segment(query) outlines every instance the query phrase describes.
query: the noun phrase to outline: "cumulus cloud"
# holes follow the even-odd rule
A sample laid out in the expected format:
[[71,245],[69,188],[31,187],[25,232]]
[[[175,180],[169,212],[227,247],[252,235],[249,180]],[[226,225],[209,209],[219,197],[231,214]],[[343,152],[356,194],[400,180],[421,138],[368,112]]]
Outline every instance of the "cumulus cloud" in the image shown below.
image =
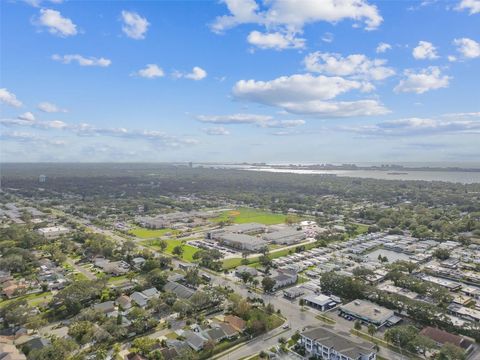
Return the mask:
[[405,76],[394,89],[395,92],[411,92],[421,94],[431,90],[434,90],[448,87],[451,77],[446,75],[442,75],[440,68],[435,66],[433,66],[420,70],[420,72],[415,72],[412,70],[405,70],[404,75]]
[[258,31],[251,31],[247,38],[248,43],[257,47],[261,49],[272,49],[276,50],[293,49],[299,49],[305,47],[305,39],[295,37],[295,34],[291,33],[272,32],[268,33],[262,33]]
[[195,118],[201,122],[207,123],[228,125],[243,124],[252,124],[262,128],[288,128],[300,126],[305,124],[305,121],[300,119],[288,120],[278,120],[268,115],[252,114],[236,113],[238,114],[218,115],[199,115]]
[[74,36],[78,33],[77,26],[73,23],[71,19],[62,16],[62,14],[58,11],[50,9],[40,9],[40,13],[35,23],[39,26],[46,27],[49,33],[62,37]]
[[356,22],[364,22],[366,30],[372,30],[377,28],[382,23],[383,19],[380,15],[376,6],[370,4],[364,0],[345,0],[341,1],[331,0],[325,0],[320,2],[314,1],[305,1],[300,7],[297,0],[274,0],[263,3],[265,10],[261,10],[259,4],[254,0],[223,0],[231,14],[217,17],[211,27],[214,32],[221,32],[242,24],[255,24],[262,25],[268,28],[282,28],[297,32],[301,32],[304,26],[310,23],[324,21],[332,23],[336,23],[346,19],[350,19]]
[[395,74],[395,72],[392,68],[384,66],[386,64],[386,60],[380,59],[370,59],[366,56],[362,54],[353,54],[343,58],[340,54],[332,53],[327,53],[315,52],[306,56],[304,60],[305,67],[308,71],[338,76],[345,76],[362,79],[379,81],[387,78]]
[[233,89],[233,94],[237,99],[255,102],[265,105],[278,107],[290,113],[313,115],[317,117],[340,117],[374,115],[386,114],[390,111],[376,100],[342,101],[328,101],[343,93],[353,90],[362,90],[363,84],[358,81],[349,80],[339,77],[315,76],[311,74],[296,74],[289,76],[283,76],[270,81],[241,80],[237,82]]
[[190,73],[187,73],[176,71],[172,75],[176,78],[184,78],[194,80],[196,81],[201,80],[207,77],[207,72],[203,69],[197,66],[195,66]]
[[455,10],[462,11],[464,10],[469,11],[470,16],[471,15],[480,13],[480,0],[461,0],[457,6]]
[[111,65],[111,60],[101,57],[102,58],[90,57],[85,57],[81,55],[75,54],[61,55],[55,54],[51,56],[52,60],[60,62],[64,64],[69,64],[73,62],[77,63],[81,66],[88,66],[107,67]]
[[14,107],[20,107],[22,106],[22,102],[16,98],[16,95],[12,93],[5,88],[0,88],[0,102]]
[[419,41],[418,45],[414,48],[412,54],[415,59],[430,59],[430,60],[438,58],[437,51],[435,47],[432,43],[425,41]]
[[413,118],[390,120],[371,125],[357,126],[344,126],[340,129],[365,135],[380,136],[419,136],[434,135],[442,133],[447,133],[452,134],[456,133],[463,134],[475,134],[480,133],[480,122],[475,120],[453,119],[448,120],[435,118]]
[[123,10],[121,14],[123,24],[122,31],[129,37],[136,40],[144,39],[147,31],[150,24],[147,19],[141,16],[137,13]]
[[38,109],[43,112],[50,113],[64,113],[69,112],[65,109],[63,109],[52,103],[46,102],[42,102],[37,105],[37,109]]
[[35,117],[33,113],[29,112],[26,112],[18,116],[18,119],[30,122],[34,122],[35,121]]
[[392,46],[391,45],[387,43],[382,42],[380,43],[379,43],[376,49],[376,53],[384,53],[388,50],[391,50],[392,48]]
[[223,127],[210,127],[212,128],[207,128],[203,129],[204,132],[209,135],[216,136],[225,136],[230,134],[230,131]]
[[60,4],[64,1],[62,0],[23,0],[29,5],[35,7],[40,7],[42,3],[47,2],[49,2],[55,4]]
[[457,46],[457,51],[465,58],[475,58],[480,57],[480,43],[479,43],[474,40],[467,38],[461,38],[457,39],[454,39],[453,43]]
[[134,73],[134,75],[142,77],[151,79],[155,78],[162,77],[164,76],[164,72],[162,68],[155,64],[147,64],[145,68],[141,69]]

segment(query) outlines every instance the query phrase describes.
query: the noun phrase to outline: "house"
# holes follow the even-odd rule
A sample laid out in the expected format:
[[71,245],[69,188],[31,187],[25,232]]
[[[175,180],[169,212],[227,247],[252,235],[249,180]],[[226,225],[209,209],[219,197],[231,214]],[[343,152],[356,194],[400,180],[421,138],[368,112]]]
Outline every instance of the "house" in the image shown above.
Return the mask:
[[460,336],[446,332],[437,328],[431,327],[426,327],[420,331],[420,335],[430,338],[432,340],[440,347],[445,344],[448,343],[452,344],[468,352],[472,350],[474,345],[473,342],[466,339]]
[[111,313],[115,311],[115,303],[112,301],[102,302],[104,303],[95,304],[93,305],[93,309],[102,313],[105,314]]
[[179,355],[176,349],[174,348],[163,348],[165,349],[161,349],[160,351],[162,354],[164,360],[173,360],[177,358],[178,358]]
[[137,306],[142,307],[142,308],[147,306],[148,300],[147,296],[146,296],[141,292],[134,292],[134,293],[130,295],[130,300],[136,304]]
[[185,341],[193,350],[198,351],[202,350],[205,344],[208,340],[208,339],[195,332],[191,331],[185,331],[184,333]]
[[224,334],[226,339],[232,339],[238,336],[239,335],[239,331],[229,324],[224,322],[219,322],[221,323],[214,323],[213,322],[212,327],[217,327],[221,328]]
[[273,292],[281,288],[286,286],[295,284],[297,281],[298,275],[293,271],[288,271],[284,270],[282,271],[278,271],[277,275],[272,277],[272,278],[275,282],[275,284],[273,288]]
[[131,301],[129,297],[125,295],[122,295],[116,299],[116,303],[122,308],[120,309],[126,310],[130,309],[132,306]]
[[31,339],[22,344],[22,349],[26,349],[24,351],[28,353],[30,351],[43,349],[45,347],[50,345],[50,340],[43,338],[39,337],[35,337]]
[[304,297],[304,304],[318,310],[325,311],[329,310],[337,306],[340,301],[341,300],[335,297],[335,299],[329,296],[324,295],[322,294],[316,295],[312,294]]
[[376,360],[376,353],[374,349],[374,345],[363,341],[359,342],[354,342],[329,330],[322,328],[315,328],[301,333],[300,343],[305,348],[306,354],[308,354],[307,358],[312,357],[317,357],[326,360]]
[[0,359],[5,360],[26,360],[26,356],[22,353],[13,345],[13,341],[10,340],[4,337],[3,336],[0,340]]
[[155,288],[153,287],[148,289],[147,289],[141,292],[147,297],[148,301],[149,300],[153,298],[157,298],[160,296],[160,292]]
[[291,300],[292,300],[304,294],[305,292],[305,290],[303,288],[299,287],[293,287],[283,291],[283,296],[288,299]]
[[172,292],[176,294],[179,298],[188,300],[192,297],[195,292],[194,290],[190,289],[185,286],[184,285],[173,282],[166,282],[168,283],[164,285],[164,291]]
[[133,267],[134,267],[139,270],[141,269],[146,261],[143,257],[135,257],[137,258],[133,258],[132,261]]
[[231,326],[236,330],[239,332],[244,332],[246,329],[246,321],[237,316],[233,315],[226,315],[224,318],[224,322],[225,322]]
[[226,338],[226,334],[225,333],[221,327],[214,327],[205,331],[204,332],[204,333],[208,338],[216,343],[220,342],[221,341]]

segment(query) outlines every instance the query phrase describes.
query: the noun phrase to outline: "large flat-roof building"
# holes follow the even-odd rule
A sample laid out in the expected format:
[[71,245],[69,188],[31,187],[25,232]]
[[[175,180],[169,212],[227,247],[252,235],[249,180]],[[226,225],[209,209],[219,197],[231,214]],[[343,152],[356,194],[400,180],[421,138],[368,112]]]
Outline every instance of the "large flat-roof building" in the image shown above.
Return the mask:
[[62,226],[54,226],[50,227],[47,227],[38,229],[37,232],[44,237],[48,239],[53,239],[70,232],[70,229]]
[[287,245],[294,244],[306,239],[306,235],[303,231],[299,231],[295,229],[286,229],[266,234],[264,237],[264,240],[277,244],[283,244]]
[[237,249],[242,250],[253,251],[257,251],[261,249],[267,245],[267,242],[259,238],[252,236],[243,234],[235,233],[224,233],[218,235],[215,239],[221,243],[227,246]]
[[390,321],[396,321],[397,319],[395,316],[393,311],[378,305],[369,301],[361,300],[357,299],[347,304],[341,306],[340,309],[341,313],[349,315],[363,322],[374,325],[380,327],[386,324]]
[[302,332],[300,340],[305,349],[308,358],[311,357],[315,357],[327,360],[372,360],[376,359],[376,354],[373,344],[363,341],[355,342],[324,328],[316,328]]

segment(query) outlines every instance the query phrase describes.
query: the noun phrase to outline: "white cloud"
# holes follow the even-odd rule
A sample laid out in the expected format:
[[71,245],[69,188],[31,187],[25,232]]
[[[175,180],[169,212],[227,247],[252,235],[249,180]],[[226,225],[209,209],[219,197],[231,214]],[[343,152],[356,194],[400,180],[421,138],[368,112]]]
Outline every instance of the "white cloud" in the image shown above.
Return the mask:
[[164,76],[164,72],[158,65],[154,64],[147,64],[145,68],[139,70],[135,73],[133,74],[142,77],[151,79],[155,78],[162,77]]
[[239,80],[233,88],[233,93],[236,98],[266,105],[278,107],[290,113],[313,115],[317,117],[341,117],[385,114],[389,112],[382,104],[375,100],[345,101],[335,102],[330,100],[341,94],[353,90],[362,90],[363,84],[357,81],[348,80],[341,77],[314,76],[310,74],[297,74],[290,76],[283,76],[270,81]]
[[382,42],[380,43],[379,43],[376,49],[376,53],[384,53],[388,50],[391,50],[392,48],[392,46],[391,45],[387,43]]
[[71,54],[60,56],[62,55],[55,54],[51,56],[53,60],[61,62],[65,64],[69,64],[73,62],[77,62],[81,66],[90,66],[107,67],[111,65],[111,60],[101,57],[102,58],[90,57],[85,57],[81,55],[75,54]]
[[33,113],[29,112],[26,112],[18,116],[18,119],[30,122],[34,122],[35,121],[35,117]]
[[456,133],[463,134],[469,133],[474,134],[480,133],[480,122],[474,120],[454,119],[447,120],[431,118],[414,118],[390,120],[371,125],[359,126],[345,126],[341,128],[343,130],[367,135],[378,136],[422,136],[435,135],[441,133],[448,133],[452,134]]
[[22,106],[22,102],[17,99],[15,94],[14,94],[10,92],[5,88],[0,88],[0,102],[1,102],[14,107],[20,107]]
[[453,43],[457,46],[457,51],[463,55],[463,57],[468,58],[475,58],[480,57],[480,44],[474,40],[467,38],[460,38],[458,39],[454,39]]
[[261,49],[272,49],[276,50],[293,49],[305,48],[305,39],[295,37],[295,34],[291,33],[272,32],[268,33],[262,33],[258,31],[251,31],[246,40],[251,44]]
[[[47,2],[47,0],[25,0],[24,1],[31,6],[36,7],[40,7],[40,6],[43,2]],[[64,1],[62,0],[48,0],[51,3],[56,4],[60,4]]]
[[278,103],[313,100],[317,99],[324,100],[332,99],[338,95],[351,90],[360,88],[361,84],[356,81],[347,80],[340,77],[315,76],[310,74],[296,74],[289,76],[283,76],[270,81],[241,80],[237,82],[233,89],[234,95],[238,98],[267,104]]
[[43,112],[50,113],[64,113],[69,112],[65,109],[63,109],[52,103],[46,102],[42,102],[37,105],[37,109],[38,109]]
[[377,59],[372,60],[362,54],[354,54],[343,58],[340,54],[332,53],[327,53],[315,52],[305,56],[304,63],[308,71],[321,73],[329,75],[346,76],[350,76],[356,78],[371,80],[383,80],[395,74],[395,71],[391,68],[384,66],[387,60]]
[[207,77],[207,72],[203,69],[197,66],[195,66],[190,73],[185,73],[177,71],[173,72],[173,76],[177,78],[184,78],[194,80],[196,81],[201,80]]
[[60,12],[55,10],[49,9],[40,9],[40,15],[37,21],[38,25],[46,27],[51,34],[63,37],[73,36],[78,33],[77,26],[73,23],[71,19],[63,17]]
[[216,136],[223,136],[230,135],[230,131],[223,127],[211,127],[213,128],[208,128],[202,130],[206,133],[206,134]]
[[469,11],[470,16],[471,15],[480,13],[480,0],[461,0],[458,5],[457,4],[456,10],[460,11],[465,10]]
[[328,32],[326,32],[321,38],[322,41],[328,43],[329,43],[333,42],[334,38],[334,35],[332,33]]
[[430,59],[430,60],[438,58],[437,51],[435,47],[432,43],[425,41],[419,41],[418,46],[414,48],[412,54],[415,59]]
[[322,21],[336,23],[345,19],[349,19],[359,22],[364,22],[366,30],[372,30],[377,28],[383,20],[378,11],[377,7],[368,3],[364,0],[342,0],[304,1],[300,6],[297,0],[271,0],[263,4],[266,9],[262,11],[257,2],[253,0],[223,0],[231,14],[217,17],[212,26],[212,30],[216,32],[221,32],[241,24],[255,23],[270,28],[277,27],[300,33],[306,24]]
[[139,15],[138,13],[123,10],[121,14],[123,23],[122,29],[125,34],[129,37],[133,39],[139,40],[145,38],[145,34],[147,31],[150,24],[147,19]]
[[277,120],[272,117],[268,115],[252,114],[236,113],[238,114],[218,115],[199,115],[195,118],[201,122],[207,123],[229,125],[248,124],[252,124],[262,128],[288,128],[300,126],[305,124],[305,121],[300,119],[288,120]]
[[447,57],[448,61],[453,62],[457,61],[457,57],[452,55],[450,55]]
[[446,75],[442,75],[440,68],[434,66],[426,68],[417,73],[411,70],[405,70],[404,74],[405,76],[394,89],[395,92],[413,92],[419,94],[424,93],[428,91],[448,87],[451,77]]

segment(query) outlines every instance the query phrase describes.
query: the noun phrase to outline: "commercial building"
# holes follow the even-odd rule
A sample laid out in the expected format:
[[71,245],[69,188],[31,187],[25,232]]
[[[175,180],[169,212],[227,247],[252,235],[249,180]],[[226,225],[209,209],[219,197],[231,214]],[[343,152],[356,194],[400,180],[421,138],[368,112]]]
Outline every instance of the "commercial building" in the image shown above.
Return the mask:
[[351,302],[340,307],[340,312],[351,316],[365,323],[372,324],[378,327],[380,327],[386,324],[393,324],[398,323],[400,319],[395,316],[393,311],[368,301],[358,299]]
[[463,319],[469,321],[480,323],[480,311],[473,308],[470,308],[462,306],[456,304],[452,304],[448,306],[448,310],[450,313]]
[[306,234],[302,231],[298,231],[295,229],[287,229],[278,231],[266,234],[264,237],[264,240],[277,244],[283,244],[287,245],[294,244],[306,239]]
[[266,246],[267,246],[267,242],[259,238],[253,236],[237,233],[224,233],[217,236],[215,239],[224,245],[240,250],[257,251],[261,249]]
[[326,311],[333,308],[339,304],[340,303],[340,299],[336,297],[332,297],[321,294],[317,295],[313,294],[304,297],[304,301],[305,305],[309,306],[316,309],[323,311]]
[[305,358],[314,357],[327,360],[372,360],[376,359],[376,353],[374,349],[374,345],[370,343],[362,341],[358,342],[354,342],[331,331],[324,328],[316,328],[302,332],[300,340],[308,356]]
[[70,232],[70,229],[62,226],[53,226],[51,227],[41,228],[37,230],[38,233],[44,237],[48,239],[53,239]]

